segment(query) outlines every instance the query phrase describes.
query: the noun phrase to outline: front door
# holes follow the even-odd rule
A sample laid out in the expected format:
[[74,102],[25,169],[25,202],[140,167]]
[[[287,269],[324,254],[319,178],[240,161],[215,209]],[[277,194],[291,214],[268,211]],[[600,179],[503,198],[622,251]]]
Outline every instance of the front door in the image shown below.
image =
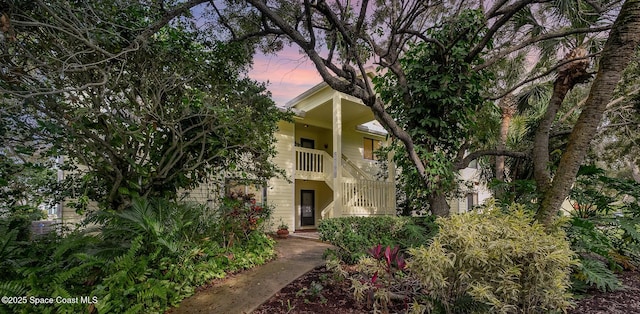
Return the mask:
[[300,215],[301,219],[301,226],[311,226],[315,225],[315,190],[301,190],[301,211]]

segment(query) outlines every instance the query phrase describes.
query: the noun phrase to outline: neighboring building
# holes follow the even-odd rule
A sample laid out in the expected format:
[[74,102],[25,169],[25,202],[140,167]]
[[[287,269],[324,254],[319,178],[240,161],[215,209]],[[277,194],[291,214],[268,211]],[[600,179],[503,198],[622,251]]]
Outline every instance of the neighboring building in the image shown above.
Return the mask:
[[463,192],[463,196],[449,201],[450,209],[450,213],[462,213],[471,211],[474,207],[482,204],[489,198],[493,196],[487,186],[486,183],[480,180],[480,172],[477,168],[477,161],[473,161],[467,168],[463,169],[459,172],[460,178],[465,184],[466,186],[461,187],[461,191]]

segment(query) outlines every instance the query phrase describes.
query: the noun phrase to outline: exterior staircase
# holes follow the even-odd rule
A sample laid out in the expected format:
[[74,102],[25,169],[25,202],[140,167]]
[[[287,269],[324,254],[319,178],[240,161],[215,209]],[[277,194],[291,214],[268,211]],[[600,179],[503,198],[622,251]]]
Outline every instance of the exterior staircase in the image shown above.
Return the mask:
[[[377,181],[369,174],[361,169],[346,156],[342,154],[341,161],[343,176],[341,182],[342,200],[334,200],[320,211],[322,219],[331,215],[336,201],[342,201],[343,215],[379,215],[395,213],[395,186],[394,182]],[[324,151],[299,147],[295,147],[296,161],[296,179],[323,181],[333,190],[335,190],[333,178],[334,159]]]

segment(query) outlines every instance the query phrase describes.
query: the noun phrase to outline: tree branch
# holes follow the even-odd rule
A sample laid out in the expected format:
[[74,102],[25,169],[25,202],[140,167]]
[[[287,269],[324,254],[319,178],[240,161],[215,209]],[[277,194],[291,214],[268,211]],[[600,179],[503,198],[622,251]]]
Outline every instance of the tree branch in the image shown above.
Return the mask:
[[528,154],[524,152],[520,152],[504,150],[484,150],[480,151],[477,151],[470,154],[465,157],[454,165],[455,170],[460,170],[466,168],[472,161],[484,156],[504,156],[516,158],[524,158],[528,157]]
[[535,43],[546,40],[564,37],[570,35],[576,34],[593,33],[606,31],[611,29],[611,25],[606,25],[608,26],[604,26],[589,28],[574,28],[562,31],[550,33],[543,34],[535,37],[530,38],[518,44],[498,53],[499,54],[492,55],[490,59],[479,65],[474,68],[475,71],[479,71],[491,66],[502,59],[506,56],[514,52],[529,46]]
[[549,69],[541,74],[525,80],[513,86],[498,96],[490,97],[487,99],[491,100],[495,100],[500,99],[505,96],[511,93],[520,87],[526,84],[537,80],[556,72],[557,69],[564,65],[578,60],[587,59],[598,55],[601,53],[593,53],[583,57],[564,60],[560,62],[553,67]]

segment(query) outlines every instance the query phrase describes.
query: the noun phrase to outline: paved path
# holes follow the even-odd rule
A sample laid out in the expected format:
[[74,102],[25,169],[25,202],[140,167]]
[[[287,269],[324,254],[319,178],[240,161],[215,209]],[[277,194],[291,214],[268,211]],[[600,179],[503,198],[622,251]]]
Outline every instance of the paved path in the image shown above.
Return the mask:
[[290,237],[286,239],[277,241],[276,248],[278,256],[275,260],[263,265],[230,277],[218,284],[208,289],[198,292],[193,296],[182,301],[179,307],[172,309],[169,313],[227,313],[231,314],[250,313],[285,286],[307,272],[324,263],[322,256],[325,250],[332,246],[315,240],[303,239],[295,237]]

